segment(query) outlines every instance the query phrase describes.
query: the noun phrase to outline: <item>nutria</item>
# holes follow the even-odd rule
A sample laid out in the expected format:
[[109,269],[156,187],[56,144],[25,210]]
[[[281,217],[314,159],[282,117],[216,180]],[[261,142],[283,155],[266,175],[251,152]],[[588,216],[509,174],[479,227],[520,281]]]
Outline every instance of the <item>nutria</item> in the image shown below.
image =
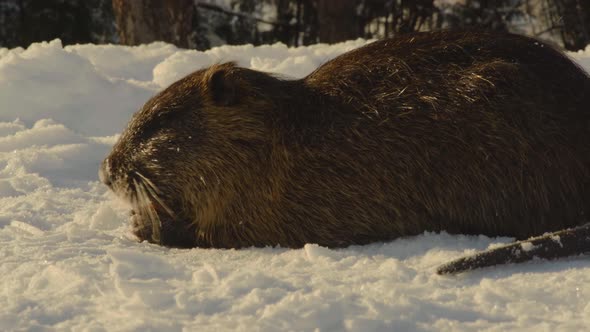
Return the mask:
[[138,238],[170,247],[200,247],[237,248],[253,246],[276,246],[296,248],[312,242],[329,248],[383,241],[430,231],[523,238],[580,225],[590,220],[590,77],[559,51],[536,39],[505,33],[430,32],[410,34],[375,42],[342,55],[326,63],[303,79],[291,80],[237,66],[232,63],[217,64],[188,75],[153,97],[135,114],[101,168],[101,180],[133,206],[132,222]]

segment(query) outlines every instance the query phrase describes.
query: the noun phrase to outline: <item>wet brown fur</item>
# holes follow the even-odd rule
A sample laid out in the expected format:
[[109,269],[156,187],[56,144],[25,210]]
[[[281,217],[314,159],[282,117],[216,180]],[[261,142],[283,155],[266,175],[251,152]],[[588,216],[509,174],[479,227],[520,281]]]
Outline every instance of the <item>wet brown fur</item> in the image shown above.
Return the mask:
[[300,247],[308,242],[333,247],[387,240],[432,231],[523,238],[588,222],[590,207],[590,77],[558,51],[534,39],[509,34],[437,32],[412,34],[373,43],[337,57],[301,80],[285,80],[227,63],[200,70],[176,82],[146,103],[134,116],[101,169],[103,181],[134,205],[136,234],[142,239],[168,246],[237,248],[251,246]]

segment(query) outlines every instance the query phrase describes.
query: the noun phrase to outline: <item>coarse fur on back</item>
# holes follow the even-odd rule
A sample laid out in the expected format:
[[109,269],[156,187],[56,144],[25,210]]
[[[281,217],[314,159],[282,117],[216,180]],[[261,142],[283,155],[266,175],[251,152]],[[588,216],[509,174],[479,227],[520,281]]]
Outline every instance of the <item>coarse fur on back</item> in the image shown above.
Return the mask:
[[589,222],[590,208],[590,77],[559,51],[537,40],[512,34],[451,32],[414,33],[372,43],[332,59],[301,80],[287,80],[227,63],[219,64],[194,72],[153,97],[137,112],[101,167],[101,179],[134,207],[133,223],[138,238],[166,246],[236,248],[256,246],[302,247],[306,242],[335,247],[383,241],[430,231],[524,238]]

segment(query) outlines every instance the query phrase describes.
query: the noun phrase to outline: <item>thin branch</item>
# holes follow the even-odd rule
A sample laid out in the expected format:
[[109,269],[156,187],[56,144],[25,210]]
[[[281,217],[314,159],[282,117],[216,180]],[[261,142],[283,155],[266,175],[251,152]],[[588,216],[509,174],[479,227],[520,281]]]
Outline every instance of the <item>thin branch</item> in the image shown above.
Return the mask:
[[225,9],[217,5],[212,4],[208,3],[204,3],[198,2],[200,3],[196,3],[196,7],[221,13],[232,16],[235,16],[247,19],[250,19],[258,22],[267,24],[275,26],[291,26],[290,24],[281,22],[273,22],[269,21],[246,14]]

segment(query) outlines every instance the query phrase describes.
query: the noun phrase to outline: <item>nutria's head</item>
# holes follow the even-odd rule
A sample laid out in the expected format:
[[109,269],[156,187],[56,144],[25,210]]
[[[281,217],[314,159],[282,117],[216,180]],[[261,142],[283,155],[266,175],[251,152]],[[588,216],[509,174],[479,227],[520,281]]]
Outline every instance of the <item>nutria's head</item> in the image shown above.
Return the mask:
[[232,199],[240,191],[235,188],[250,185],[254,178],[262,174],[272,146],[272,113],[277,111],[276,99],[272,92],[282,81],[263,73],[237,67],[230,62],[195,72],[178,81],[151,99],[135,114],[108,157],[102,163],[99,174],[102,181],[120,197],[129,202],[133,207],[132,218],[136,233],[142,239],[168,246],[184,247],[207,246],[206,242],[197,244],[200,235]]

